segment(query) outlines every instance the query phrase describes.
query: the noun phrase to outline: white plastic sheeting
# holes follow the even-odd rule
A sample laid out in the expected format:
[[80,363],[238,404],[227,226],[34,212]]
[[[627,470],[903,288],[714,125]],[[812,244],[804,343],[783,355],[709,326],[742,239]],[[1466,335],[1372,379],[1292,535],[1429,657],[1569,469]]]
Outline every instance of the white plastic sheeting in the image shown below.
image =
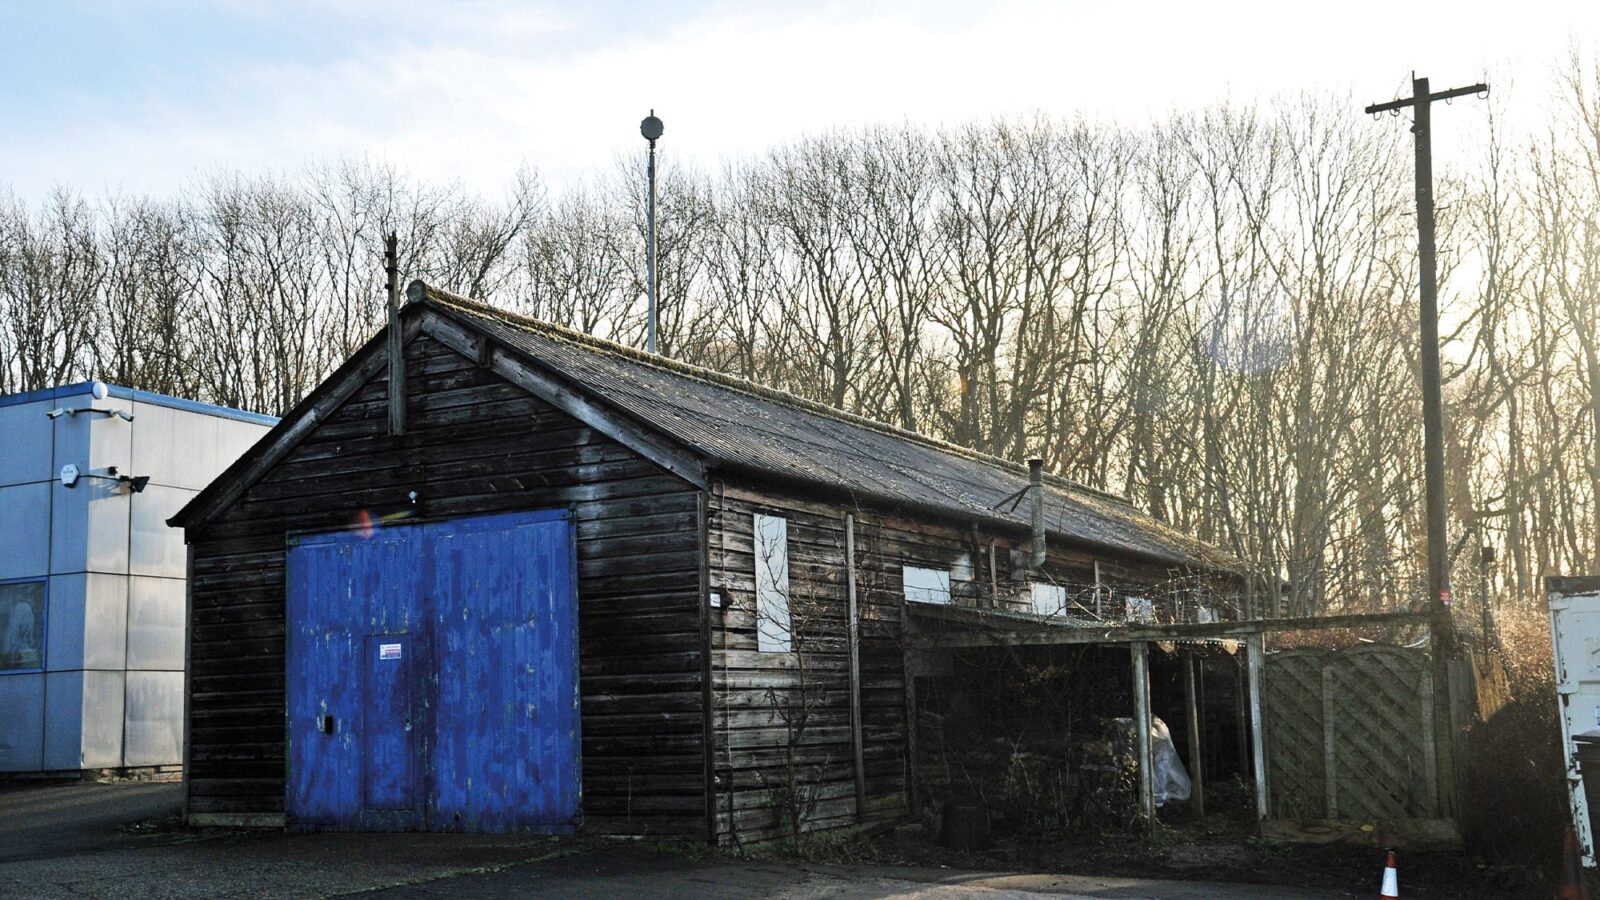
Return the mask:
[[1153,717],[1150,737],[1152,750],[1151,756],[1154,779],[1154,800],[1159,808],[1169,801],[1187,801],[1191,796],[1192,783],[1171,739],[1169,731],[1163,720],[1158,717]]

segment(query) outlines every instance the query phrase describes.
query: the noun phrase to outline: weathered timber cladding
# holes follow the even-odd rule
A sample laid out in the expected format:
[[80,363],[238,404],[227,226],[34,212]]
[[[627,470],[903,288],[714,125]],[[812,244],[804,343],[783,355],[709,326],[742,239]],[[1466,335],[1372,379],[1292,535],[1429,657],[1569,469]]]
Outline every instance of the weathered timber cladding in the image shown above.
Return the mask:
[[[844,506],[721,482],[713,485],[708,506],[709,581],[724,599],[712,617],[712,672],[718,841],[761,841],[788,833],[774,798],[792,764],[815,805],[806,814],[806,828],[816,830],[890,819],[904,812],[904,770],[902,666],[898,645],[899,612],[862,608],[861,666],[866,804],[858,816],[850,722]],[[754,587],[756,560],[752,518],[759,512],[787,519],[789,598],[794,652],[760,652],[757,647]],[[807,722],[792,743],[782,709],[796,709],[804,698]]]
[[406,435],[387,435],[386,376],[380,371],[215,519],[188,534],[193,546],[189,803],[191,813],[274,813],[282,810],[284,782],[284,571],[286,534],[347,527],[364,511],[373,517],[410,508],[409,491],[418,491],[417,514],[437,518],[570,506],[577,532],[584,828],[609,832],[705,835],[698,494],[695,488],[429,337],[420,335],[406,345]]
[[[911,798],[910,755],[914,737],[908,723],[902,565],[951,570],[952,603],[1029,610],[1028,576],[1013,561],[1029,544],[1026,533],[1006,533],[829,499],[822,495],[739,476],[714,480],[708,499],[708,579],[723,605],[711,611],[712,717],[714,737],[716,833],[718,842],[767,840],[787,834],[779,799],[787,767],[792,764],[812,795],[805,827],[816,830],[886,821],[905,815]],[[794,634],[793,652],[759,652],[756,644],[754,515],[779,515],[787,521],[789,597]],[[844,527],[846,514],[855,516],[857,583],[860,613],[860,678],[864,804],[857,810],[851,734]],[[1052,545],[1045,568],[1048,577],[1080,584],[1091,582],[1097,558],[1104,582],[1125,589],[1159,584],[1173,576],[1167,566],[1100,556]],[[807,716],[804,730],[794,740],[781,708],[795,709],[804,695]]]

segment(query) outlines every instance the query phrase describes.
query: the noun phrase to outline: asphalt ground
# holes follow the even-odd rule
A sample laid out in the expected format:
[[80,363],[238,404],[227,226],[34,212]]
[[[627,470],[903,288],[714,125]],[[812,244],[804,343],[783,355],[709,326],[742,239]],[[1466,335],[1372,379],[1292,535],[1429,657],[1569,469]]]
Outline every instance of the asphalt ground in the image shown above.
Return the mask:
[[177,824],[181,785],[125,783],[15,786],[0,788],[0,898],[80,897],[150,900],[200,897],[239,898],[337,897],[363,893],[392,898],[631,897],[708,898],[989,898],[1065,897],[1170,899],[1327,897],[1328,892],[1300,892],[1284,888],[1117,877],[963,871],[940,868],[818,864],[738,859],[697,848],[595,838],[406,834],[315,834],[182,828]]

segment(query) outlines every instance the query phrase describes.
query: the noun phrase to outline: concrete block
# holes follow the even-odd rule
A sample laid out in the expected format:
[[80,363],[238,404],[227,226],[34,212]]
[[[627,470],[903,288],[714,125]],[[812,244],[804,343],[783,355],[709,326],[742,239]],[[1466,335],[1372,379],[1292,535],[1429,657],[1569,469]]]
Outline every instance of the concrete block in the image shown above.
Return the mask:
[[0,675],[0,709],[6,712],[0,716],[0,772],[28,772],[41,770],[43,760],[45,677],[43,673]]
[[126,666],[131,670],[159,670],[182,671],[185,663],[185,616],[186,610],[185,581],[175,579],[133,576],[129,579]]

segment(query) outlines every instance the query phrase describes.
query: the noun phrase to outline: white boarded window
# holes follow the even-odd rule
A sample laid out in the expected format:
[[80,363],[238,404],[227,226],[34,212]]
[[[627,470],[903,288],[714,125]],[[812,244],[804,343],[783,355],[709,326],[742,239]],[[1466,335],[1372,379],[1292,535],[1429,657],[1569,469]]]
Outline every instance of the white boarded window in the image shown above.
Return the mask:
[[788,652],[792,649],[787,552],[787,522],[783,517],[755,514],[753,528],[754,542],[756,607],[758,650],[765,652]]
[[1156,623],[1156,618],[1154,605],[1152,600],[1138,596],[1130,596],[1126,598],[1125,616],[1127,621],[1139,623]]
[[1065,613],[1067,598],[1065,586],[1041,582],[1033,582],[1031,586],[1031,594],[1033,613],[1048,617]]
[[903,578],[905,597],[908,601],[929,603],[946,604],[951,603],[950,571],[944,570],[903,566]]

